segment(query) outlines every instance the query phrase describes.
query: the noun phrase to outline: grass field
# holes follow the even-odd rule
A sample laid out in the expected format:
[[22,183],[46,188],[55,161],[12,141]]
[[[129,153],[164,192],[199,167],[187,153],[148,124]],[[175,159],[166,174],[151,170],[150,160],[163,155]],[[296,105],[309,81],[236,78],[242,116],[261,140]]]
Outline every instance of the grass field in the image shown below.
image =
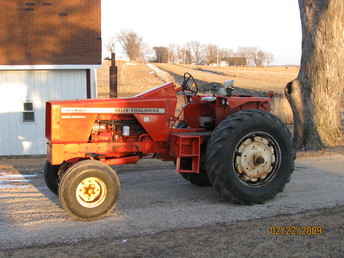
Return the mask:
[[174,77],[176,81],[180,83],[185,72],[189,72],[198,80],[200,84],[204,83],[215,82],[222,83],[227,80],[234,80],[235,82],[234,86],[244,90],[249,90],[258,93],[272,91],[277,93],[272,102],[272,112],[279,117],[286,123],[289,124],[293,123],[293,118],[291,109],[289,104],[284,96],[283,92],[284,88],[288,82],[296,78],[299,68],[297,67],[218,67],[206,66],[184,65],[162,64],[157,64],[157,67],[169,73]]
[[[151,69],[144,64],[137,64],[120,61],[119,60],[116,64],[118,68],[118,93],[119,97],[125,97],[132,96],[139,93],[164,83],[162,80],[157,77]],[[100,71],[98,71],[98,98],[108,98],[109,94],[109,84],[108,63],[105,63]]]
[[207,66],[185,65],[161,64],[156,64],[159,68],[171,73],[181,76],[186,72],[189,72],[198,80],[206,82],[217,82],[222,83],[226,80],[235,80],[235,86],[242,88],[261,91],[270,91],[272,90],[276,92],[282,93],[285,86],[288,82],[296,78],[298,71],[298,67],[221,67]]
[[131,96],[157,86],[164,83],[161,79],[160,79],[152,72],[150,68],[143,64],[137,64],[125,63],[119,66],[119,96]]
[[[285,86],[288,82],[296,78],[298,71],[298,67],[217,67],[207,66],[185,65],[163,64],[156,64],[156,66],[172,75],[176,82],[179,82],[178,77],[182,77],[185,72],[189,72],[198,80],[204,82],[217,82],[222,83],[227,80],[235,80],[235,86],[241,88],[262,91],[273,91],[278,93],[282,93]],[[145,90],[163,83],[163,81],[154,74],[149,67],[144,64],[136,64],[120,61],[117,62],[118,69],[119,91],[119,96],[128,96],[139,93]],[[106,80],[107,74],[101,74],[100,77],[105,77],[104,83],[100,85],[98,89],[99,95],[103,95],[105,96],[108,91],[108,85]]]

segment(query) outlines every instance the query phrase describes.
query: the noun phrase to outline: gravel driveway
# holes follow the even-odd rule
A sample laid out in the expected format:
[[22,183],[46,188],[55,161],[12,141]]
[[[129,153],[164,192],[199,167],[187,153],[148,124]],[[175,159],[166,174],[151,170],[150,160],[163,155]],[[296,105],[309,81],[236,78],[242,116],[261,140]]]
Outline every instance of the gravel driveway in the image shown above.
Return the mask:
[[[0,251],[0,255],[18,255],[25,250],[42,250],[34,247],[47,247],[46,251],[66,245],[71,245],[71,255],[94,256],[91,251],[90,255],[77,253],[77,249],[72,248],[73,244],[79,247],[97,244],[106,251],[103,255],[111,255],[111,249],[105,248],[107,244],[116,243],[126,244],[126,239],[134,239],[143,245],[144,240],[154,239],[158,251],[165,244],[155,238],[167,235],[173,239],[166,242],[168,248],[178,248],[178,243],[190,240],[193,244],[200,236],[211,238],[213,230],[227,237],[224,242],[234,237],[230,230],[236,230],[235,242],[244,246],[249,243],[237,241],[244,238],[249,242],[259,238],[276,237],[267,234],[268,224],[281,218],[283,224],[289,224],[288,219],[284,220],[282,215],[289,215],[284,218],[292,218],[289,223],[298,223],[298,214],[317,209],[334,207],[344,205],[343,187],[344,183],[344,155],[333,155],[328,157],[314,158],[302,158],[297,161],[297,166],[290,182],[283,193],[279,194],[275,199],[263,205],[245,206],[234,205],[222,202],[211,188],[200,188],[191,185],[174,172],[173,164],[147,160],[134,165],[122,166],[117,169],[122,183],[122,190],[118,207],[115,213],[103,220],[89,223],[74,221],[66,215],[60,206],[57,197],[48,191],[42,180],[42,168],[44,160],[40,159],[22,160],[0,160]],[[331,212],[319,213],[325,219],[317,221],[328,231],[317,237],[329,237],[330,221],[341,225],[344,219],[340,209],[336,221],[332,221]],[[228,257],[225,249],[211,249],[208,244],[204,252],[220,250],[218,256]],[[152,256],[173,257],[173,252],[163,252]],[[139,253],[133,244],[133,250],[126,254],[142,256],[145,252]],[[271,241],[260,249],[270,248],[275,245]],[[303,223],[308,226],[313,221],[305,219]],[[184,255],[193,257],[192,252]],[[61,253],[69,248],[61,248]],[[342,226],[334,230],[343,230]],[[281,238],[288,244],[287,238]],[[147,242],[147,248],[153,244]]]

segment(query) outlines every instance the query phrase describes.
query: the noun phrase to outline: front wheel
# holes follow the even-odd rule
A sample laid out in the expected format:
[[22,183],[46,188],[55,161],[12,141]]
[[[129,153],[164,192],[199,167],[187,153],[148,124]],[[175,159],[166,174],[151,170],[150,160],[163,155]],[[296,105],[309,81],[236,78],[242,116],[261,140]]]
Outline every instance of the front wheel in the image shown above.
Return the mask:
[[113,209],[117,201],[120,189],[120,181],[115,171],[110,167],[98,161],[90,160],[85,160],[79,162],[68,168],[63,176],[59,186],[59,198],[63,207],[70,215],[79,220],[95,220],[105,216]]
[[292,145],[290,132],[282,122],[278,118],[271,114],[260,110],[248,110],[235,113],[222,121],[214,131],[209,142],[207,150],[207,169],[209,178],[215,190],[221,195],[223,199],[236,203],[247,204],[253,204],[262,203],[273,198],[278,193],[283,191],[284,187],[289,181],[294,168],[294,159],[295,155]]
[[53,165],[47,161],[46,161],[43,172],[44,176],[44,180],[49,190],[55,194],[59,193],[58,192],[58,186],[59,182],[58,177],[59,166]]

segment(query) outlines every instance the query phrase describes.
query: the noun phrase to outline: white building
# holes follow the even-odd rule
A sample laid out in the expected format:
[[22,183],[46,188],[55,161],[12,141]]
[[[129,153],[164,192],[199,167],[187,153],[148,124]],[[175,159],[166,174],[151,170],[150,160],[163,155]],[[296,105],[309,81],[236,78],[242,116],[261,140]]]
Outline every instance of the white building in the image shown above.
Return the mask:
[[46,141],[44,133],[45,125],[45,102],[49,100],[82,99],[96,97],[95,69],[101,62],[100,11],[100,0],[83,0],[81,6],[79,0],[65,0],[42,2],[29,2],[21,0],[10,0],[0,4],[2,14],[0,16],[0,156],[23,155],[38,155],[46,153]]

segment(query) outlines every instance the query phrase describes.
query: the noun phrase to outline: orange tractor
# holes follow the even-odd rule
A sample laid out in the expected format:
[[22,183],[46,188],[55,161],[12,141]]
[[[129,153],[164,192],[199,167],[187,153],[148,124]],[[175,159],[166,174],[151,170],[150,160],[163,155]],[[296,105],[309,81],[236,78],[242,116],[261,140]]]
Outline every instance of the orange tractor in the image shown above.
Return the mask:
[[[65,101],[52,101],[46,103],[46,137],[48,141],[48,156],[44,171],[45,182],[50,190],[58,195],[62,205],[69,214],[80,220],[92,220],[100,218],[110,212],[116,204],[120,189],[119,178],[110,165],[135,163],[142,158],[156,158],[166,161],[175,161],[176,171],[185,179],[198,186],[212,186],[224,200],[242,204],[259,204],[271,199],[284,188],[294,169],[294,152],[289,131],[279,119],[270,113],[271,97],[259,97],[234,95],[232,87],[215,87],[212,94],[204,95],[198,94],[198,88],[194,79],[190,74],[185,74],[183,84],[179,89],[172,82],[130,98]],[[181,108],[177,108],[177,101],[180,97],[185,100]]]

